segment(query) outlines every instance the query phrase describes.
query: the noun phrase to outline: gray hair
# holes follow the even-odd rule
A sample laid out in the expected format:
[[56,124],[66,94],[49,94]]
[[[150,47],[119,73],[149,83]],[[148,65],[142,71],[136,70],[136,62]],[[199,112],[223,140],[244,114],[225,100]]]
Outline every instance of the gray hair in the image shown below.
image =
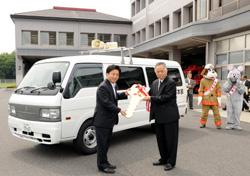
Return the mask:
[[158,62],[157,64],[156,62],[155,68],[158,66],[162,65],[163,67],[167,69],[167,67],[165,63],[163,62]]

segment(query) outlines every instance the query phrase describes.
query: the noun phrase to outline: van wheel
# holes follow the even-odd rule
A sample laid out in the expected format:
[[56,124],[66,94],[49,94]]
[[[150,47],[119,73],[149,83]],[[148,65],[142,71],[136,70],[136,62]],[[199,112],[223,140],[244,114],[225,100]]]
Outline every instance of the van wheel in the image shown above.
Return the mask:
[[80,129],[78,133],[77,138],[73,141],[76,149],[79,152],[85,154],[91,154],[96,153],[97,142],[96,139],[96,133],[95,128],[91,120],[89,120],[84,123],[83,124]]

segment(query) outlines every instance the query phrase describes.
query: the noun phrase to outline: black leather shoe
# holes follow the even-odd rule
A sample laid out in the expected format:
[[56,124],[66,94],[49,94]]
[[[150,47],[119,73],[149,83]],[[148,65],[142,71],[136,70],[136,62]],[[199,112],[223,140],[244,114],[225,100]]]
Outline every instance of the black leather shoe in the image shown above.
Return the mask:
[[155,162],[153,162],[153,166],[157,166],[163,165],[167,164],[159,160]]
[[168,163],[168,164],[165,165],[164,170],[167,171],[171,170],[175,167],[173,166],[172,165]]
[[108,167],[107,168],[101,169],[99,169],[99,171],[109,174],[114,174],[115,172],[115,170]]
[[112,169],[116,169],[117,168],[116,165],[109,164],[108,167]]

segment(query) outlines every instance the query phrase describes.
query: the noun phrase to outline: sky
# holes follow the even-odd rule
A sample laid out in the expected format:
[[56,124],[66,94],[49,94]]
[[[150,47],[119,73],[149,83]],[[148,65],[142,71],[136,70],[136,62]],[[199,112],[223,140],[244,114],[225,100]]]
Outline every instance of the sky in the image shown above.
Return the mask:
[[126,18],[130,19],[130,0],[8,0],[1,4],[0,11],[0,20],[1,24],[0,31],[0,53],[7,52],[11,52],[15,50],[15,26],[13,22],[10,17],[11,14],[26,12],[40,10],[51,9],[55,6],[69,7],[86,8],[91,8],[95,9],[99,12]]

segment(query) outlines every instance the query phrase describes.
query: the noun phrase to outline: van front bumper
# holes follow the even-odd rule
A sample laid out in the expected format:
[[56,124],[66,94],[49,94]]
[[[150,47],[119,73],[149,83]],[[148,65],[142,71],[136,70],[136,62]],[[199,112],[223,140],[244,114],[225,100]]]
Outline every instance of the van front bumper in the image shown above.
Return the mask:
[[47,144],[55,144],[60,143],[61,139],[61,122],[45,122],[29,121],[21,119],[16,118],[12,116],[8,116],[8,123],[11,133],[15,136],[22,139],[38,143]]

